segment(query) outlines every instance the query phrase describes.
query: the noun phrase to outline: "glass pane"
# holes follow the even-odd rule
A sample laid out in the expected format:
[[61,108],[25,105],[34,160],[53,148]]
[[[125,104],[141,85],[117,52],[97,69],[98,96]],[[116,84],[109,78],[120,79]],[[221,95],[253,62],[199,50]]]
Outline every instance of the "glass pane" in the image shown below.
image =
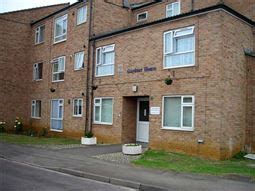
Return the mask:
[[173,3],[173,15],[171,16],[174,16],[180,14],[180,10],[179,6],[180,8],[180,4],[178,1],[177,3]]
[[105,65],[99,65],[101,66],[97,66],[97,75],[109,75],[114,74],[114,65],[109,65],[103,66]]
[[63,24],[62,20],[57,20],[55,25],[56,29],[55,36],[59,36],[62,35],[63,31]]
[[100,107],[99,106],[95,106],[95,121],[100,121]]
[[113,64],[114,62],[114,52],[106,52],[108,53],[103,53],[103,63],[101,64]]
[[38,66],[38,79],[42,79],[43,63],[39,63]]
[[37,117],[41,117],[41,101],[37,100],[39,101],[36,101],[36,109],[35,116]]
[[59,64],[58,63],[54,63],[53,66],[53,72],[58,72]]
[[35,105],[32,104],[32,108],[31,111],[32,109],[31,113],[32,117],[35,117]]
[[102,105],[101,118],[101,122],[110,123],[112,123],[112,99],[102,99]]
[[52,100],[52,105],[51,118],[58,118],[58,100]]
[[59,80],[64,80],[64,72],[60,73],[59,74]]
[[164,123],[163,123],[165,127],[180,127],[181,123],[181,98],[177,97],[167,97],[169,98],[164,98]]
[[183,99],[183,103],[192,103],[192,97],[184,97]]
[[192,107],[190,106],[186,106],[184,107],[183,108],[183,126],[186,127],[192,127]]
[[63,118],[63,106],[59,106],[59,109],[58,118]]
[[85,22],[86,18],[86,8],[84,7],[82,7],[78,9],[77,14],[77,24],[81,24],[81,23]]
[[170,67],[186,65],[194,65],[195,63],[195,53],[193,52],[189,53],[186,53],[174,55],[169,55],[165,56],[165,63],[166,67]]
[[84,52],[78,52],[80,53],[76,53],[75,56],[75,69],[79,69],[83,68],[84,62]]
[[40,31],[39,42],[43,42],[44,40],[45,30],[45,26],[41,26],[40,29]]
[[173,48],[172,41],[172,32],[168,32],[170,33],[166,33],[165,36],[165,53],[171,53],[172,51],[172,46]]
[[139,104],[139,121],[149,121],[149,101],[140,101]]
[[176,53],[181,52],[194,51],[194,36],[185,36],[187,37],[183,37],[175,38],[175,51]]
[[138,17],[138,21],[141,20],[143,20],[147,18],[147,14],[145,13],[141,13],[143,14],[139,14]]

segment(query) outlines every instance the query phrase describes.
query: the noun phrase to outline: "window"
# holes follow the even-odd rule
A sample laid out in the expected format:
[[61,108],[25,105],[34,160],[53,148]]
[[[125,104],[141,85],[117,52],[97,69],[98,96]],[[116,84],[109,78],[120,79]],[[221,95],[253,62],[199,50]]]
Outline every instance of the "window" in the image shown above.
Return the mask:
[[148,12],[145,12],[137,14],[137,22],[139,22],[147,20],[148,14]]
[[101,47],[96,49],[96,76],[101,76],[114,75],[114,69],[115,51],[115,45],[109,45],[107,46]]
[[41,116],[41,101],[39,100],[32,100],[31,111],[31,117],[34,118],[40,118]]
[[75,59],[74,60],[75,64],[74,62],[74,68],[75,70],[79,70],[84,68],[84,52],[82,51],[80,52],[75,53],[75,57],[74,55]]
[[107,124],[111,125],[112,124],[113,116],[113,98],[95,98],[94,103],[94,122],[100,124]]
[[67,34],[67,15],[65,15],[55,19],[55,23],[54,36],[54,43],[61,42],[65,40],[66,40]]
[[64,100],[62,99],[55,99],[51,101],[51,130],[54,131],[58,131],[62,132],[63,130],[63,114],[64,104]]
[[41,80],[42,78],[43,64],[44,63],[37,63],[33,65],[33,80]]
[[65,56],[63,56],[58,58],[57,58],[53,60],[53,78],[52,80],[53,82],[64,81],[65,64]]
[[41,26],[40,26],[36,28],[35,37],[35,44],[38,44],[44,42],[45,34],[45,26],[43,25]]
[[86,22],[87,18],[87,6],[86,6],[79,8],[77,11],[77,25],[81,24],[85,22]]
[[164,33],[164,69],[192,66],[196,65],[195,64],[195,42],[194,27],[185,27],[187,28],[177,29],[179,30],[169,31]]
[[193,130],[194,124],[194,96],[165,96],[163,99],[163,128],[165,129],[182,130],[186,130],[190,131]]
[[73,116],[78,117],[82,117],[82,116],[83,108],[82,110],[83,104],[83,99],[73,99]]
[[175,3],[168,4],[166,7],[166,17],[170,17],[180,14],[180,2],[173,2]]

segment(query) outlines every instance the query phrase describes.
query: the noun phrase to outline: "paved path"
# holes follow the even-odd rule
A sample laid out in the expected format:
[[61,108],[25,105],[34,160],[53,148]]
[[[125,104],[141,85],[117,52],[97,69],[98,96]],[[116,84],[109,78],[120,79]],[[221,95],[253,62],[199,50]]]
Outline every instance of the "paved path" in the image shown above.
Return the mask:
[[77,177],[61,173],[30,166],[17,163],[6,160],[0,159],[0,190],[7,191],[71,191],[69,190],[78,191],[128,191],[134,190],[135,189],[126,188],[96,181],[87,179],[84,179]]
[[147,169],[135,167],[128,165],[122,165],[99,160],[91,157],[93,154],[97,153],[102,154],[107,150],[111,152],[119,149],[120,146],[111,146],[91,147],[70,149],[54,150],[55,151],[44,149],[36,148],[0,143],[0,156],[13,160],[26,163],[30,163],[43,166],[45,167],[61,169],[69,169],[83,172],[96,174],[102,176],[137,182],[138,182],[144,185],[152,185],[158,187],[163,187],[169,190],[178,191],[178,190],[185,191],[196,191],[200,190],[207,191],[213,191],[217,190],[224,191],[255,191],[255,184],[251,182],[239,180],[231,180],[220,177],[179,173],[170,172],[168,171]]

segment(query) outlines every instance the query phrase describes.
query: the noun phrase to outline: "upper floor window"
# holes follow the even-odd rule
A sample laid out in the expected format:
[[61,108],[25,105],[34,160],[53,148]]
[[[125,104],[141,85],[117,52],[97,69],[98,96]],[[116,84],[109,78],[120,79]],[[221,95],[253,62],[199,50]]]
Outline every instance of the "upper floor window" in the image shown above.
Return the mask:
[[75,64],[74,62],[74,69],[76,70],[80,70],[84,68],[84,51],[79,52],[75,53],[74,60]]
[[66,40],[67,36],[67,15],[65,15],[60,17],[59,17],[55,19],[55,23],[54,36],[54,43],[61,42],[65,40]]
[[77,25],[81,24],[85,22],[86,22],[87,18],[87,6],[84,6],[80,8],[77,10]]
[[83,104],[83,99],[73,99],[73,116],[78,117],[82,117],[82,112],[83,112],[82,108]]
[[36,29],[35,36],[35,44],[38,44],[44,42],[45,36],[45,27],[43,24],[42,26],[38,26]]
[[148,12],[147,11],[142,13],[137,14],[137,22],[139,22],[147,20],[148,16]]
[[41,100],[32,100],[31,111],[31,117],[34,118],[40,118],[41,116]]
[[164,69],[191,66],[195,65],[195,42],[194,27],[192,26],[193,27],[188,27],[176,30],[170,31],[164,33]]
[[166,7],[166,17],[170,17],[180,14],[180,2],[173,2],[175,3],[168,4]]
[[113,44],[114,45],[110,45],[102,47],[96,49],[96,76],[101,76],[114,75],[114,69],[115,51],[115,45]]
[[63,56],[58,58],[57,58],[53,60],[53,78],[52,80],[53,82],[64,81],[65,64],[65,56]]
[[37,63],[33,65],[33,80],[41,80],[42,78],[43,64],[44,63]]

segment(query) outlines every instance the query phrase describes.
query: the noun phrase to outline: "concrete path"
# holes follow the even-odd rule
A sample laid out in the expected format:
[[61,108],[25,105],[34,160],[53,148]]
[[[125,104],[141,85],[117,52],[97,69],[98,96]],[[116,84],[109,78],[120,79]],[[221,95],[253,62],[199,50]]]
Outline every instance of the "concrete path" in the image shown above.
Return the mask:
[[167,190],[180,191],[194,191],[200,190],[207,191],[213,191],[217,190],[226,191],[255,191],[255,184],[247,180],[232,180],[220,177],[179,173],[170,172],[168,171],[147,169],[135,167],[130,165],[121,165],[92,158],[91,156],[95,154],[102,154],[108,152],[114,152],[119,151],[121,145],[105,146],[99,146],[70,149],[51,150],[15,145],[0,143],[0,156],[11,160],[37,165],[75,175],[126,186],[147,190],[157,190],[154,188],[163,188]]

